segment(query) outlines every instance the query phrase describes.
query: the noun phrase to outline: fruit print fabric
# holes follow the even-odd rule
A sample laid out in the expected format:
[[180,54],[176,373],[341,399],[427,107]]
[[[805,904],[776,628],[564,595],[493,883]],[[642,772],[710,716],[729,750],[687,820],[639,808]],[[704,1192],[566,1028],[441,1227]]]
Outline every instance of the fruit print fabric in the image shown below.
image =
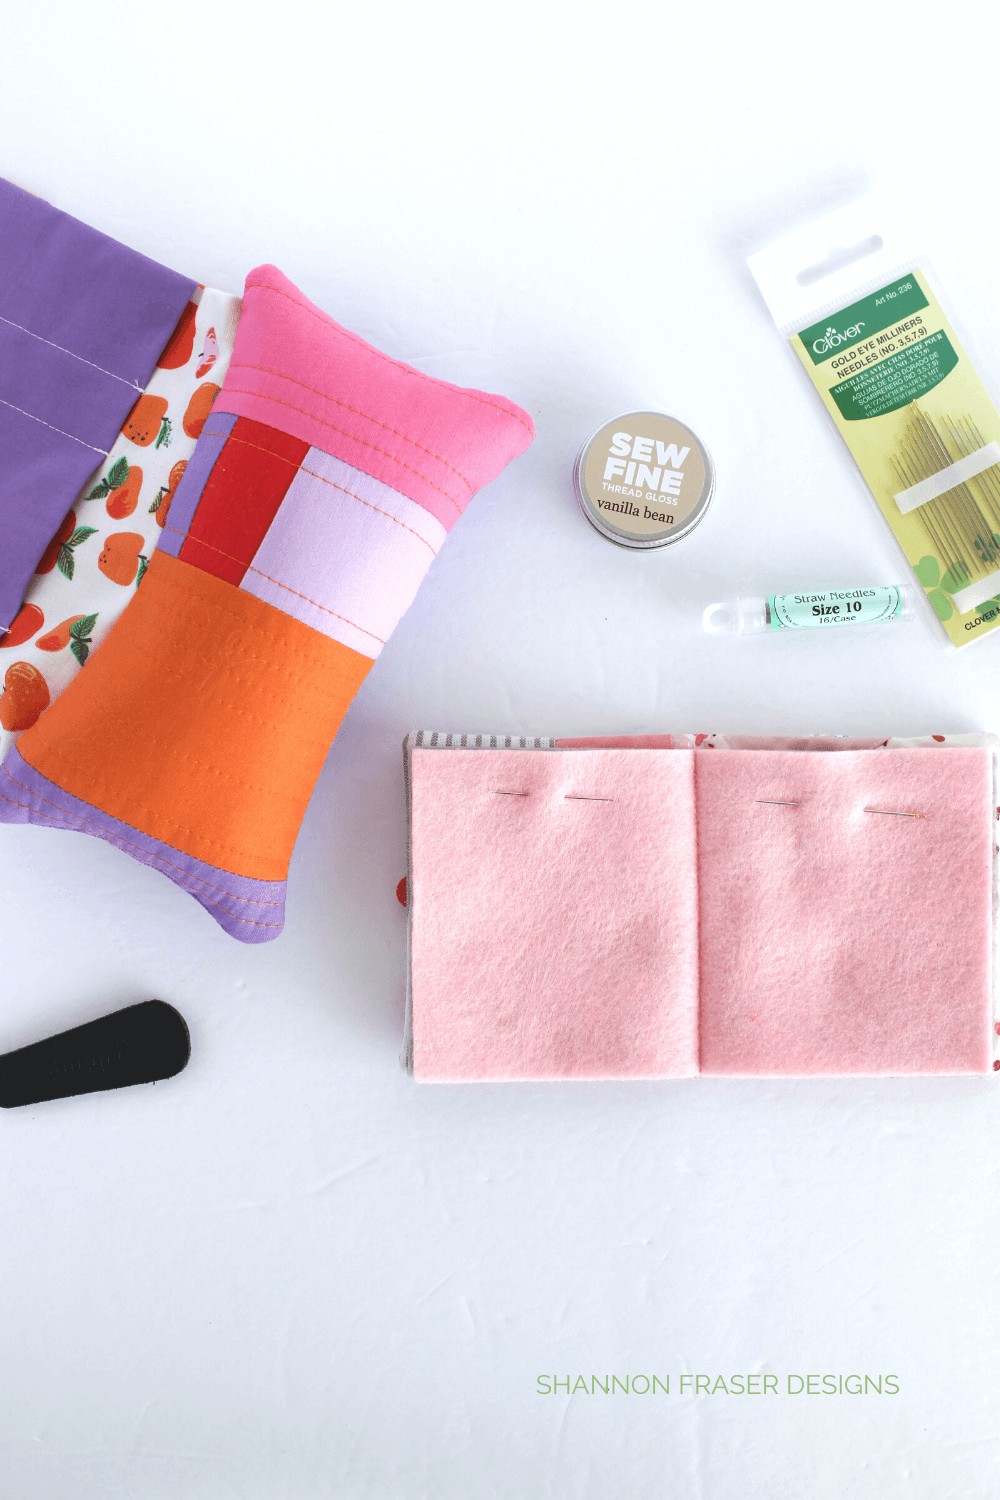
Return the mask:
[[[177,420],[171,413],[171,444],[197,430],[201,435],[171,498],[159,547],[134,598],[88,666],[7,754],[0,770],[0,820],[78,829],[105,839],[188,890],[227,932],[245,943],[272,940],[283,926],[286,874],[301,818],[340,721],[446,536],[475,493],[531,442],[531,419],[506,398],[447,384],[399,363],[331,320],[272,266],[250,273],[228,372],[212,339],[193,333],[196,369],[209,365]],[[154,410],[137,422],[142,466],[155,461]],[[117,533],[131,532],[144,501]]]
[[7,631],[22,602],[40,557],[91,472],[107,456],[197,284],[132,250],[0,178],[0,453],[0,634]]
[[50,703],[50,693],[45,677],[34,665],[19,659],[7,667],[4,676],[3,691],[0,695],[0,726],[3,730],[14,733],[31,727]]
[[[144,391],[127,414],[121,432],[103,465],[90,476],[42,557],[12,629],[0,639],[0,757],[31,722],[31,713],[48,707],[97,648],[134,593],[159,542],[177,490],[197,443],[184,430],[184,415],[192,399],[209,383],[198,377],[207,343],[215,351],[214,370],[224,374],[231,354],[240,307],[240,299],[216,290],[199,288],[192,293]],[[11,684],[21,704],[3,709],[4,673],[17,661],[42,677],[46,691],[24,692],[24,674],[15,674]]]

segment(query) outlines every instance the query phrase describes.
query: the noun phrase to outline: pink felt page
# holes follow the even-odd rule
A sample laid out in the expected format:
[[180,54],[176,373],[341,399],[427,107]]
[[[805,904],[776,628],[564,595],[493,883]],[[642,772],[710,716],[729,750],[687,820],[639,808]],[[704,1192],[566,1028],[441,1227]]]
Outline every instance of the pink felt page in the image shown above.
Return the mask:
[[417,749],[411,756],[411,914],[410,969],[414,1076],[421,1080],[685,1076],[697,1072],[697,911],[693,752],[668,750],[504,751]]
[[[700,900],[701,1072],[710,1074],[783,1075],[982,1072],[990,1066],[992,870],[992,763],[989,749],[892,749],[824,754],[723,749],[695,754]],[[923,812],[921,819],[883,815],[885,811]],[[774,806],[763,800],[800,802],[800,806]]]

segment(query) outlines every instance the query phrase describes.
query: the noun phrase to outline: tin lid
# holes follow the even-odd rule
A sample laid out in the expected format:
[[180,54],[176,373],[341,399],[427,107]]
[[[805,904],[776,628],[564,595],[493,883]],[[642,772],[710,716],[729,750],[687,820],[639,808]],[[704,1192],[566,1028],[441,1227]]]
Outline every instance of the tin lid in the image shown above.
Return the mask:
[[666,413],[639,411],[621,415],[603,424],[585,443],[577,458],[574,473],[575,488],[582,511],[598,531],[615,543],[637,549],[653,549],[670,545],[692,531],[708,510],[714,491],[714,466],[705,445],[688,426]]

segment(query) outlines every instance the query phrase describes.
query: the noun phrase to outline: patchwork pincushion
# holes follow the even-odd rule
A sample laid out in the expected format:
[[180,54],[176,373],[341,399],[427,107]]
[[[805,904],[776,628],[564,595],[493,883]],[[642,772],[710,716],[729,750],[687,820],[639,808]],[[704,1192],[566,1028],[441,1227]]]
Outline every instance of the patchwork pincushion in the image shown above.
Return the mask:
[[228,933],[246,942],[267,941],[283,928],[286,872],[302,814],[342,717],[455,522],[476,492],[533,440],[529,416],[502,397],[448,384],[392,359],[328,317],[274,267],[263,266],[248,276],[230,366],[170,506],[159,546],[130,605],[83,671],[6,755],[0,777],[0,819],[90,832],[164,873],[191,893]]

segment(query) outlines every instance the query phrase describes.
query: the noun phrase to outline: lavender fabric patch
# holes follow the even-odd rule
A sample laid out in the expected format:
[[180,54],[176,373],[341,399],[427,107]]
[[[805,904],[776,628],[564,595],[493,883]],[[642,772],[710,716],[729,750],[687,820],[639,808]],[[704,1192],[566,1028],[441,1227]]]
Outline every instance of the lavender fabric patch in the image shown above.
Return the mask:
[[376,657],[410,603],[447,534],[441,522],[414,501],[338,459],[310,447],[241,584],[243,588],[364,655]]
[[169,527],[165,528],[158,547],[173,556],[178,557],[204,490],[213,469],[237,420],[234,415],[213,409],[186,469],[171,506]]

